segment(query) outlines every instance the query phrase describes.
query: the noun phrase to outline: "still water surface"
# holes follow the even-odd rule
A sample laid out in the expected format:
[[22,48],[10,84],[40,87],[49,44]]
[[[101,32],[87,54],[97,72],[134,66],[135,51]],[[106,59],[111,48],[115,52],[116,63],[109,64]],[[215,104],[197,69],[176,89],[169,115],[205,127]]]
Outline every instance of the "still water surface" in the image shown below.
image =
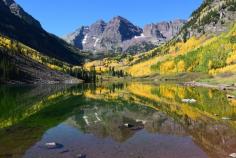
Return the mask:
[[[227,99],[226,93],[214,89],[186,87],[174,84],[161,84],[127,83],[111,84],[89,85],[87,84],[74,86],[64,85],[59,85],[32,87],[26,86],[22,87],[4,86],[0,86],[0,157],[7,158],[75,158],[81,155],[87,158],[201,158],[220,158],[227,157],[232,153],[236,153],[236,101]],[[56,142],[62,146],[54,149],[48,149],[45,144],[51,142]],[[192,98],[196,100],[196,103],[183,103],[181,99],[187,99]],[[134,126],[134,128],[126,128],[125,123]]]

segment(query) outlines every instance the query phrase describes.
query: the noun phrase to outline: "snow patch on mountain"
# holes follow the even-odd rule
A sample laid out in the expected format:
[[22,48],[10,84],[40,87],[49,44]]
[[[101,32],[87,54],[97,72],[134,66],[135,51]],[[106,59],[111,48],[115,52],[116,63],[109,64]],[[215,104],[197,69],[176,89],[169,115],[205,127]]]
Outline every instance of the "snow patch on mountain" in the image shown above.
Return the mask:
[[96,47],[99,41],[99,38],[96,38],[94,45],[94,47]]
[[143,33],[139,36],[135,36],[134,38],[136,39],[141,38],[145,38],[146,37]]
[[82,44],[86,44],[87,42],[88,36],[87,33],[82,41]]

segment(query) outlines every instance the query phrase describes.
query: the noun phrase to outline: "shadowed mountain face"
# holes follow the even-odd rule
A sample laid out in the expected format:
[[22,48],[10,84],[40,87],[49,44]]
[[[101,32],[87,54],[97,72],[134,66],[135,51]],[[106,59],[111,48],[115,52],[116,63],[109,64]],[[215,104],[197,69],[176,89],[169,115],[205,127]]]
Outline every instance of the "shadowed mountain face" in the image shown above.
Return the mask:
[[62,67],[66,65],[69,67],[82,64],[83,58],[78,49],[68,44],[63,40],[59,38],[54,35],[47,32],[42,28],[39,22],[30,15],[23,10],[14,0],[0,0],[0,83],[23,83],[38,84],[55,83],[62,82],[64,83],[68,81],[70,82],[74,80],[78,81],[78,80],[66,74]]
[[3,1],[8,8],[10,9],[11,13],[12,13],[25,21],[29,24],[35,26],[39,28],[41,28],[41,24],[30,15],[23,10],[23,8],[21,8],[18,4],[13,1],[15,0],[3,0]]
[[123,17],[118,16],[115,17],[107,23],[102,20],[96,22],[90,26],[83,26],[72,33],[64,37],[65,41],[79,48],[87,51],[104,52],[115,52],[122,53],[120,52],[131,53],[136,53],[149,50],[155,46],[167,41],[173,38],[179,31],[186,22],[185,20],[179,20],[154,24],[151,24],[144,26],[144,29],[139,28]]
[[45,55],[67,62],[71,64],[79,64],[83,61],[81,57],[78,53],[80,52],[75,48],[74,48],[59,38],[47,32],[41,27],[40,23],[27,13],[17,4],[12,0],[0,0],[0,34],[7,36],[12,39],[16,40],[32,48],[37,50]]

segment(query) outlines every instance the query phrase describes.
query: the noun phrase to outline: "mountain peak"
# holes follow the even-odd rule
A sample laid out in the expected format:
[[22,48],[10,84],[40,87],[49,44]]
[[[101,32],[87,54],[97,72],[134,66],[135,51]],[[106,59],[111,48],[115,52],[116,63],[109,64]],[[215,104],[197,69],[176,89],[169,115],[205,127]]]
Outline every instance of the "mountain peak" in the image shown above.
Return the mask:
[[6,5],[4,6],[7,6],[11,12],[13,14],[18,17],[22,19],[29,24],[33,25],[39,28],[41,28],[41,24],[35,19],[30,15],[24,11],[22,7],[19,5],[13,0],[0,0],[1,1]]
[[109,23],[115,23],[115,22],[119,23],[124,22],[122,23],[127,23],[128,25],[128,23],[132,24],[129,20],[121,16],[116,16],[112,18]]
[[13,0],[1,0],[6,4],[4,5],[10,6],[10,5],[15,3],[15,1]]
[[89,32],[90,35],[95,37],[99,36],[104,32],[105,28],[107,25],[105,21],[103,20],[99,20],[97,21],[89,27],[89,30],[90,34]]
[[107,26],[104,32],[103,37],[103,41],[111,41],[111,43],[116,43],[123,42],[123,41],[131,39],[136,36],[140,36],[142,32],[142,29],[137,26],[136,26],[126,19],[120,16],[116,16],[111,20],[109,21]]
[[135,25],[125,18],[121,16],[116,16],[111,19],[107,24],[104,20],[99,20],[92,24],[89,29],[85,31],[80,29],[71,34],[64,38],[68,42],[74,45],[79,48],[81,48],[86,51],[105,52],[109,51],[114,52],[126,52],[126,50],[131,51],[130,46],[137,53],[141,51],[146,51],[153,47],[154,45],[159,44],[166,41],[170,39],[177,34],[179,30],[184,24],[184,20],[176,20],[172,22],[166,22],[163,24],[159,23],[155,24],[154,23],[144,26],[144,30]]
[[90,29],[97,28],[104,28],[107,24],[104,20],[100,19],[101,20],[98,20],[89,27]]
[[127,19],[121,16],[116,16],[111,19],[113,20],[127,20]]
[[93,24],[106,24],[106,22],[102,19],[100,19],[98,20]]

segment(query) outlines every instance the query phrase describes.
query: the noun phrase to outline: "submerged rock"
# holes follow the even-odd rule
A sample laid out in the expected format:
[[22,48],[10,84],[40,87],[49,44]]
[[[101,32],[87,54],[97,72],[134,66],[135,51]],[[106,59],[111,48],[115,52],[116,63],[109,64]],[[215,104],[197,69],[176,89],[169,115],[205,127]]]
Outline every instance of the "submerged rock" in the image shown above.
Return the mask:
[[144,128],[144,126],[140,125],[136,126],[135,126],[130,129],[132,130],[140,130]]
[[49,142],[45,144],[45,147],[48,149],[56,149],[64,147],[62,146],[64,145],[54,142]]
[[229,155],[229,157],[234,158],[236,158],[236,153],[233,153]]
[[230,99],[235,99],[236,97],[232,95],[227,95],[227,98]]
[[61,154],[68,153],[70,151],[67,149],[65,150],[60,151]]
[[136,123],[139,123],[146,124],[147,121],[146,120],[142,120],[136,119]]
[[86,158],[86,155],[84,154],[79,154],[75,157],[78,158]]
[[222,120],[231,120],[231,118],[227,117],[222,117]]
[[130,128],[134,127],[134,125],[127,123],[126,124],[125,122],[124,127]]
[[127,128],[131,130],[140,130],[144,128],[144,124],[140,122],[139,123],[134,125],[132,124],[126,123],[118,127],[121,128]]

